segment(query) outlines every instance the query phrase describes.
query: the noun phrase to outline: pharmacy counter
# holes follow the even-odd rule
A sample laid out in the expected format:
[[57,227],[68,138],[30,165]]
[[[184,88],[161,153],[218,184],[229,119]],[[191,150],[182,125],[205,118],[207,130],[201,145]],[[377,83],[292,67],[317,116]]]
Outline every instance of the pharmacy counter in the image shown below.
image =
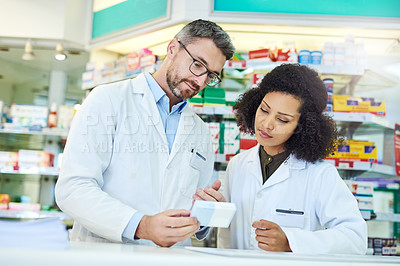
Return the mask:
[[289,253],[271,253],[262,251],[248,250],[226,250],[218,249],[193,247],[189,248],[164,248],[132,245],[93,243],[77,243],[72,242],[70,248],[66,250],[32,249],[27,249],[5,248],[0,249],[0,265],[56,265],[60,266],[67,265],[168,265],[228,265],[232,266],[237,265],[299,265],[310,266],[314,265],[318,266],[345,265],[361,266],[372,265],[388,265],[395,264],[400,265],[400,257],[359,256],[319,255],[300,255]]

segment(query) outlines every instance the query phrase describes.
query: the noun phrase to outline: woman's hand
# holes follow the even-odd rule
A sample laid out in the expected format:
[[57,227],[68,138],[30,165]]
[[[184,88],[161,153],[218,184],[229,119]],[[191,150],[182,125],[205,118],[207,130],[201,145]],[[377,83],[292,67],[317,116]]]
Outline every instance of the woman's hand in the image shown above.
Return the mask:
[[286,236],[280,226],[275,223],[265,220],[258,220],[253,223],[252,226],[257,229],[255,231],[256,235],[256,239],[260,248],[267,251],[284,252],[292,252],[290,247]]
[[219,192],[217,191],[220,189],[221,185],[221,181],[217,180],[211,185],[213,186],[209,187],[205,187],[204,189],[197,188],[196,193],[192,196],[193,200],[192,204],[194,204],[194,201],[198,200],[209,201],[226,202],[226,201],[223,195]]

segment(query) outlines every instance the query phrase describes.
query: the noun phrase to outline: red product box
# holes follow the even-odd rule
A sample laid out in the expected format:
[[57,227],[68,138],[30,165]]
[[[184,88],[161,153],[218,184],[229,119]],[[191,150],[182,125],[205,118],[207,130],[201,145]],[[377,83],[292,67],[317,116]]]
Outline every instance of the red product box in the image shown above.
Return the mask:
[[284,51],[281,49],[279,49],[276,57],[276,61],[281,62],[281,61],[283,62],[290,61],[288,60],[290,56],[289,55],[290,50],[286,50]]
[[249,51],[249,60],[261,58],[269,58],[270,56],[270,50],[267,48],[263,49]]
[[240,150],[247,150],[257,145],[257,140],[255,139],[240,139]]
[[254,75],[253,73],[252,84],[253,86],[257,86],[259,85],[266,74],[256,73]]

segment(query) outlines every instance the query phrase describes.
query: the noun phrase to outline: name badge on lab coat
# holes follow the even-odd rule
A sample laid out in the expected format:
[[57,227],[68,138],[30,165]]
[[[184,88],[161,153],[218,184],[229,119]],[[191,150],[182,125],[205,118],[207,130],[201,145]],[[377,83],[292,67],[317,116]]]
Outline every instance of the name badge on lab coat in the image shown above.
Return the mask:
[[273,222],[277,223],[278,225],[282,227],[286,227],[303,228],[304,226],[305,219],[305,215],[303,211],[286,209],[276,209],[273,216]]

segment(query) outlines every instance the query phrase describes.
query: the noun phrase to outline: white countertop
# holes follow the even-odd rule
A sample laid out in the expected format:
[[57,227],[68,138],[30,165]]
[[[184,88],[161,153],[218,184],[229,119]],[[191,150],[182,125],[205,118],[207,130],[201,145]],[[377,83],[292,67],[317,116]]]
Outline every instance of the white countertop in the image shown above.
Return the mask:
[[0,265],[54,265],[61,266],[66,265],[70,266],[75,265],[166,265],[228,265],[232,266],[237,265],[305,265],[303,266],[322,265],[326,266],[337,265],[350,265],[355,266],[400,264],[400,257],[395,257],[344,255],[301,255],[289,253],[278,253],[266,252],[258,250],[227,250],[208,248],[191,247],[187,248],[178,247],[174,248],[166,248],[132,245],[126,244],[93,243],[77,242],[71,242],[71,248],[64,250],[34,249],[0,248]]

